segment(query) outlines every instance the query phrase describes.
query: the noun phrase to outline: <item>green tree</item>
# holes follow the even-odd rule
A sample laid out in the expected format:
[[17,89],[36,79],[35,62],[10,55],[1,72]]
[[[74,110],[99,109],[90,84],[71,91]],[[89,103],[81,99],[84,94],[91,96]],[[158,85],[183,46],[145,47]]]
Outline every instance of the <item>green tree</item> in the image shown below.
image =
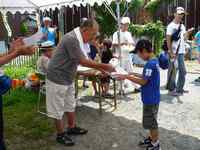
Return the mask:
[[152,15],[155,14],[160,5],[164,4],[163,3],[167,5],[171,3],[172,2],[174,2],[174,0],[150,0],[146,5],[145,7],[149,13],[150,12]]
[[[99,6],[95,5],[94,8],[95,13],[96,11],[96,19],[98,22],[100,26],[100,30],[102,34],[109,36],[113,34],[117,29],[117,23],[113,16],[110,13],[105,6],[106,5]],[[129,3],[128,3],[124,0],[122,0],[121,5],[120,3],[121,15],[123,15],[127,9],[127,7],[130,13],[135,13],[138,9],[142,7],[144,3],[144,0],[133,0]],[[116,6],[115,2],[112,2],[111,5],[110,5],[113,11],[116,15]]]

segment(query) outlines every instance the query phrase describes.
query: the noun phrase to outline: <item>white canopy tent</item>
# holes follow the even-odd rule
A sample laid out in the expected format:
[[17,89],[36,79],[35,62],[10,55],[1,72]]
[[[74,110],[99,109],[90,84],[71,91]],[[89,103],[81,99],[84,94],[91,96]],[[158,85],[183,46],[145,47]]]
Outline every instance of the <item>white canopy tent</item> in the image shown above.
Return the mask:
[[33,3],[29,0],[0,0],[0,11],[3,12],[10,12],[14,14],[17,12],[23,13],[27,11],[28,12],[32,12],[36,11],[39,7]]
[[[95,4],[100,5],[104,4],[107,8],[108,10],[115,19],[119,21],[120,17],[117,17],[110,7],[109,6],[112,1],[116,1],[118,5],[119,4],[121,0],[0,0],[0,11],[3,15],[3,20],[5,27],[6,27],[10,37],[12,33],[9,26],[7,22],[7,18],[6,13],[8,12],[12,12],[10,13],[14,14],[17,12],[23,13],[26,12],[36,12],[38,9],[43,11],[44,10],[49,10],[50,8],[54,10],[56,8],[61,8],[62,6],[66,6],[73,7],[74,5],[80,7],[81,5],[84,6],[88,5],[92,6]],[[132,0],[127,0],[125,1],[129,2]],[[118,11],[120,11],[119,9]]]
[[[63,6],[66,6],[73,7],[74,5],[80,7],[78,6],[82,6],[80,5],[86,6],[87,4],[93,6],[96,2],[96,4],[100,5],[104,4],[107,9],[110,13],[115,19],[117,21],[118,29],[118,41],[120,46],[120,29],[121,17],[124,17],[120,15],[120,4],[122,0],[30,0],[34,3],[38,6],[39,6],[40,10],[47,10],[51,8],[51,9],[60,8]],[[117,7],[116,9],[116,13],[114,12],[110,6],[110,5],[112,1],[116,2]],[[121,81],[120,89],[120,93],[123,94],[122,86],[122,82]],[[121,45],[119,48],[120,54],[119,54],[121,58]],[[123,0],[129,2],[132,0]],[[120,58],[120,67],[122,63]],[[126,15],[126,12],[123,14]]]
[[[48,9],[50,8],[53,9],[57,7],[60,8],[62,6],[66,6],[73,7],[73,5],[78,6],[82,5],[85,6],[88,4],[88,5],[93,6],[95,3],[99,5],[99,6],[103,4],[104,3],[110,4],[113,1],[117,1],[115,0],[31,0],[33,3],[40,7],[41,10]],[[127,0],[125,1],[129,2],[132,0]]]
[[12,36],[12,32],[9,25],[7,21],[7,12],[9,12],[13,14],[16,14],[14,13],[19,12],[23,14],[23,13],[27,12],[31,13],[29,12],[36,12],[39,7],[30,1],[28,0],[0,0],[0,11],[2,14],[3,18],[3,22],[6,28],[8,33],[8,37],[11,37]]

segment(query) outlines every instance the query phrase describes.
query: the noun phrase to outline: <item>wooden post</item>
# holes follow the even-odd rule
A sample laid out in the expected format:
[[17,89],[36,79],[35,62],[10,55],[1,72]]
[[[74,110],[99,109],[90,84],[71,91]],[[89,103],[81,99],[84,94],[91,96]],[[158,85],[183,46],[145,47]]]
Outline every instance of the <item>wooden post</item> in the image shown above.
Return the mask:
[[75,80],[75,99],[79,98],[78,97],[78,83],[79,75],[77,73]]
[[114,108],[117,109],[117,100],[116,87],[116,79],[113,79],[113,82],[114,86],[113,84],[114,88]]
[[102,96],[101,92],[102,94],[101,89],[101,85],[100,78],[99,80],[97,76],[96,79],[96,80],[98,84],[98,88],[99,98],[98,96],[99,102],[99,109],[101,115],[102,113]]
[[59,33],[59,39],[61,39],[64,34],[64,5],[60,10],[58,19]]

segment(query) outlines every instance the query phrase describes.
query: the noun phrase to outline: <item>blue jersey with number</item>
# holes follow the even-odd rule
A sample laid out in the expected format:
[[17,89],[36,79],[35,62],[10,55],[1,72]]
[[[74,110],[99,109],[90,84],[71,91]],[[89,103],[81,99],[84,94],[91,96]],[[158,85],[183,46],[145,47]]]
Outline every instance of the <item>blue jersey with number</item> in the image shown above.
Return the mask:
[[158,59],[154,58],[150,60],[149,60],[144,67],[143,74],[143,79],[147,81],[147,83],[143,86],[142,87],[141,96],[142,94],[142,99],[143,103],[148,105],[155,104],[159,104],[160,100],[160,77],[159,64]]

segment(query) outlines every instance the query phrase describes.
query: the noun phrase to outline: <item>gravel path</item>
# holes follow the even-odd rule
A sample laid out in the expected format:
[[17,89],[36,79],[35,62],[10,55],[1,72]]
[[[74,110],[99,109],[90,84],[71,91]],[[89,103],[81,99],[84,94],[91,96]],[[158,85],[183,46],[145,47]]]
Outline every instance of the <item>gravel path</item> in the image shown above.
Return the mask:
[[[98,106],[98,101],[91,97],[86,97],[82,98],[83,106],[77,109],[77,115],[79,125],[88,129],[89,129],[88,135],[80,137],[74,137],[77,143],[76,147],[69,148],[61,147],[58,145],[56,145],[50,149],[55,150],[62,150],[66,149],[71,150],[142,150],[136,146],[139,140],[141,140],[146,133],[142,128],[141,122],[142,114],[142,104],[140,100],[140,94],[133,94],[126,97],[118,100],[118,106],[117,110],[113,111],[108,103],[104,103],[104,110],[102,115],[99,115]],[[163,88],[165,84],[166,72],[162,70],[161,75],[161,92],[162,96],[161,101],[159,115],[160,135],[160,139],[162,146],[162,150],[200,150],[200,94],[198,93],[200,90],[200,86],[192,83],[193,80],[199,76],[196,74],[188,74],[187,77],[186,89],[190,89],[190,93],[185,95],[178,98],[172,97],[167,95],[167,91]],[[85,92],[82,92],[82,95],[85,95]],[[107,102],[111,102],[108,99]]]
[[[117,110],[115,110],[110,106],[111,100],[107,100],[103,104],[103,111],[102,115],[99,114],[98,105],[98,99],[85,95],[91,95],[92,93],[90,89],[81,92],[80,95],[83,106],[77,108],[77,124],[82,127],[86,128],[90,131],[87,135],[78,137],[73,137],[76,142],[76,146],[72,147],[66,147],[56,144],[54,132],[52,135],[45,138],[26,142],[26,138],[18,138],[16,137],[14,142],[9,144],[10,150],[142,150],[138,148],[137,143],[148,133],[142,129],[141,121],[142,119],[142,106],[140,94],[131,94],[124,98],[118,98],[118,103]],[[161,71],[161,101],[159,113],[160,138],[162,150],[200,150],[200,93],[200,84],[198,85],[193,84],[192,81],[200,75],[196,74],[188,74],[187,77],[186,89],[190,90],[190,93],[177,98],[169,96],[164,88],[166,77],[166,71]],[[199,65],[196,66],[190,63],[188,66],[190,72],[195,72],[199,67]],[[137,71],[141,73],[141,70]]]

